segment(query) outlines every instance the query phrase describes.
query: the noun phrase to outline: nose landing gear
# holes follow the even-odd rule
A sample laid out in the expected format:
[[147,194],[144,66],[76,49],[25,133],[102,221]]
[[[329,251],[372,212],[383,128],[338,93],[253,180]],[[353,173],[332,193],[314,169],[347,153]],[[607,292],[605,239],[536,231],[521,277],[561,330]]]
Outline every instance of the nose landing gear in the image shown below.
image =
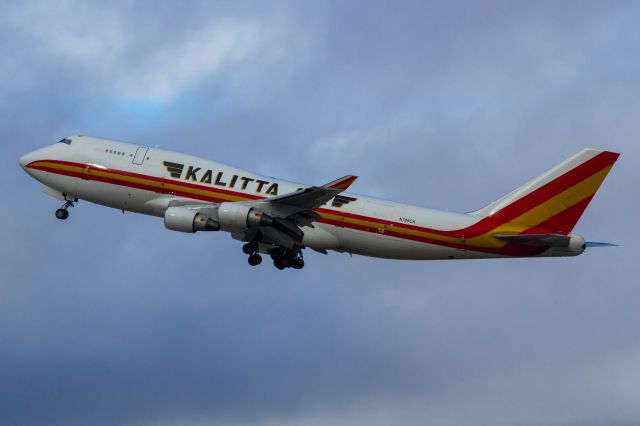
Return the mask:
[[71,201],[67,201],[63,206],[55,211],[55,215],[57,219],[64,220],[66,220],[69,216],[68,208],[70,207],[74,207],[74,203]]

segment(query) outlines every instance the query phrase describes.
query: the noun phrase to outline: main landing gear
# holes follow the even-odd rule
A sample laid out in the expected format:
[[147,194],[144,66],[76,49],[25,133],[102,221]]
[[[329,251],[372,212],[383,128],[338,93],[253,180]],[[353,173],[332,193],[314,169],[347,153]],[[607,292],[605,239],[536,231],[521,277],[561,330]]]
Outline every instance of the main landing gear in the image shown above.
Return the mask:
[[[270,257],[272,258],[274,266],[280,270],[287,268],[300,269],[304,268],[304,262],[302,252],[301,250],[296,251],[280,248],[275,248],[270,251]],[[258,252],[258,243],[253,241],[243,245],[242,249],[245,254],[249,255],[248,260],[249,265],[254,266],[259,265],[262,261],[262,257]]]
[[275,249],[271,250],[270,255],[273,260],[274,266],[280,270],[290,267],[294,269],[302,269],[304,266],[304,262],[301,249],[296,252],[280,248]]
[[249,265],[253,266],[257,266],[262,262],[262,258],[258,251],[258,244],[254,242],[250,242],[243,245],[242,249],[244,253],[249,255],[248,260]]
[[74,207],[74,203],[71,201],[66,201],[64,205],[60,208],[55,211],[55,215],[57,219],[64,220],[66,220],[69,216],[68,208],[70,207]]

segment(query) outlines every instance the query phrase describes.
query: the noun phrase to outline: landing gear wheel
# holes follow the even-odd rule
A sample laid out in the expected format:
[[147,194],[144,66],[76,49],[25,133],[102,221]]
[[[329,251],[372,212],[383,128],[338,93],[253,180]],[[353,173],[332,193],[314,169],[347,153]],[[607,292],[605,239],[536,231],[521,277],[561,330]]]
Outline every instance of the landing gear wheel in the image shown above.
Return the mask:
[[283,257],[284,254],[282,250],[277,248],[270,250],[270,256],[274,261]]
[[256,244],[252,242],[250,242],[243,245],[242,248],[243,253],[250,255],[255,253],[257,250]]
[[291,267],[293,259],[287,256],[285,256],[280,259],[280,263],[286,268],[287,267]]
[[291,265],[293,268],[298,270],[303,268],[304,266],[304,262],[302,258],[297,258],[292,260],[292,265]]
[[71,201],[66,201],[64,205],[59,209],[56,210],[55,215],[57,219],[64,220],[68,218],[69,216],[68,208],[74,206],[74,203]]
[[69,213],[66,209],[62,208],[58,209],[57,209],[55,213],[56,218],[61,220],[65,220],[69,217]]
[[255,253],[253,254],[251,254],[248,259],[248,263],[252,266],[254,266],[258,265],[262,262],[262,258],[259,254]]
[[274,266],[278,269],[281,270],[285,269],[287,267],[283,264],[282,259],[283,258],[278,258],[273,261]]
[[275,267],[281,270],[287,268],[302,269],[304,266],[304,262],[301,249],[296,252],[292,250],[279,248],[275,248],[270,251],[270,255],[273,260],[273,263]]

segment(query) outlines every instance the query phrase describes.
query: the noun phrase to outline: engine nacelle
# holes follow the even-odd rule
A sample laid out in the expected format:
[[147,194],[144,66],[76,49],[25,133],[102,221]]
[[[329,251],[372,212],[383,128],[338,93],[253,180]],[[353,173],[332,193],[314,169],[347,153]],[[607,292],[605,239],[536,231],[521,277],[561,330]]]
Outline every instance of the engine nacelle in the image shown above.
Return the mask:
[[[207,211],[207,215],[186,207],[176,206],[167,208],[164,215],[165,228],[181,232],[192,233],[199,231],[216,231],[220,230],[234,233],[243,232],[250,228],[256,228],[262,226],[274,226],[286,233],[296,235],[300,233],[298,239],[302,239],[302,232],[295,226],[281,219],[275,219],[266,213],[243,204],[231,202],[225,202],[216,207],[212,207]],[[288,228],[296,228],[292,230]]]
[[232,232],[244,231],[251,227],[267,226],[272,224],[273,218],[267,214],[245,205],[239,203],[229,202],[219,204],[221,205],[218,208],[218,221],[220,225],[220,229],[225,231]]
[[164,216],[164,223],[166,228],[176,231],[190,233],[194,233],[197,231],[218,231],[220,228],[220,224],[213,219],[198,212],[198,211],[184,207],[170,207],[166,209]]

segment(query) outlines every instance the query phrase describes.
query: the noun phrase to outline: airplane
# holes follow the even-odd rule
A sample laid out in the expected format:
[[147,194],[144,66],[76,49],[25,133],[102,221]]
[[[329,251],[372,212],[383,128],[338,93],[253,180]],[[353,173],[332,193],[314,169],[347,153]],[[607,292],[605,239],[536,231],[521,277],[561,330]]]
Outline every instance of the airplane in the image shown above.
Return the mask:
[[357,177],[349,175],[322,185],[310,186],[263,176],[238,168],[190,155],[106,139],[79,135],[67,137],[52,145],[29,153],[20,158],[19,163],[26,172],[44,185],[43,191],[65,203],[54,213],[58,219],[65,220],[78,199],[121,210],[162,217],[166,229],[182,232],[224,231],[244,243],[242,249],[252,266],[261,264],[263,255],[269,255],[277,269],[304,267],[303,250],[307,248],[325,254],[331,251],[382,258],[420,260],[576,256],[591,246],[614,245],[606,243],[587,243],[582,236],[571,232],[619,156],[616,152],[593,149],[585,149],[483,208],[467,213],[445,212],[346,193]]

